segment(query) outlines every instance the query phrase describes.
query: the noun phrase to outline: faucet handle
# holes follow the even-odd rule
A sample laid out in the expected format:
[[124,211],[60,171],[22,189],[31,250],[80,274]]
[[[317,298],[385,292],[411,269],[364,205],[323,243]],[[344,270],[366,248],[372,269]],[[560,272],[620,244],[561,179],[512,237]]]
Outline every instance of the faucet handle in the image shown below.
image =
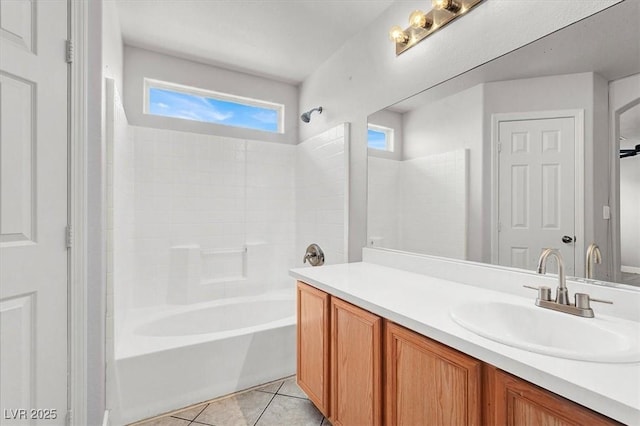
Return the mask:
[[551,288],[546,286],[542,286],[536,287],[535,286],[523,285],[523,287],[535,290],[539,291],[538,292],[538,299],[541,300],[547,301],[551,301]]
[[611,301],[604,300],[591,298],[589,294],[583,293],[575,293],[575,307],[583,309],[590,309],[590,302],[596,302],[610,304],[614,303]]

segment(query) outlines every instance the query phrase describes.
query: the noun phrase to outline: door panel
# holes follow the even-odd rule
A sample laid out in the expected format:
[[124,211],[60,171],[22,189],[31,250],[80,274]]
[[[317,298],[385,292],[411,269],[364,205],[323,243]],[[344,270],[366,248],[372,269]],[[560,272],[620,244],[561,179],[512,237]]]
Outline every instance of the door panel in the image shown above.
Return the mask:
[[321,412],[327,417],[329,416],[329,364],[330,360],[329,347],[329,332],[330,298],[328,294],[298,281],[297,291],[297,383]]
[[[499,153],[498,188],[498,264],[532,270],[536,268],[538,258],[543,248],[559,248],[564,258],[567,275],[574,275],[575,263],[575,242],[564,243],[561,238],[566,235],[573,239],[575,232],[575,129],[574,118],[565,117],[561,118],[499,121],[499,141],[502,147]],[[555,266],[550,266],[550,271],[555,271]]]
[[0,7],[0,344],[0,409],[1,423],[63,424],[67,408],[67,251],[65,244],[65,230],[67,222],[67,181],[68,65],[65,61],[64,49],[67,36],[67,0],[1,0]]
[[363,425],[378,426],[382,424],[381,372],[382,368],[381,347],[381,318],[358,307],[331,296],[331,311],[330,315],[331,327],[331,394],[330,421],[335,426]]

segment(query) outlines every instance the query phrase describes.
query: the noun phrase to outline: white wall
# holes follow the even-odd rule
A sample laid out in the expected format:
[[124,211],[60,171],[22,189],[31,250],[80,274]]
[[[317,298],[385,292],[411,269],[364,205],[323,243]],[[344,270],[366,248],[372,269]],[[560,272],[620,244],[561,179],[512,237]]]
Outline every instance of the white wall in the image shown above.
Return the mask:
[[470,13],[396,58],[393,45],[386,36],[390,27],[405,22],[412,10],[424,8],[424,0],[395,2],[387,11],[360,33],[351,39],[303,82],[300,92],[300,109],[304,110],[316,105],[322,105],[325,109],[322,115],[299,131],[302,140],[342,122],[351,122],[353,126],[350,153],[350,179],[349,260],[361,259],[361,248],[366,243],[366,165],[367,161],[366,138],[367,116],[389,105],[490,60],[616,3],[611,0],[596,0],[587,2],[571,1],[553,2],[553,7],[546,7],[546,2],[495,0],[486,1]]
[[[298,88],[290,84],[212,66],[125,45],[124,52],[124,93],[125,109],[132,125],[184,131],[188,132],[292,144],[298,143]],[[181,119],[144,114],[143,110],[144,78],[148,78],[250,98],[282,104],[285,106],[283,134],[274,133]]]
[[325,264],[343,263],[347,261],[347,236],[348,174],[349,124],[340,124],[318,135],[305,140],[296,147],[296,174],[295,178],[296,196],[296,235],[295,266],[303,266],[303,258],[308,244],[315,243],[321,247],[325,255]]
[[101,1],[102,9],[102,30],[103,44],[102,48],[103,68],[103,78],[110,78],[114,80],[117,91],[121,96],[123,93],[123,44],[120,25],[115,1]]
[[86,340],[86,366],[87,423],[91,425],[101,424],[105,408],[105,326],[106,254],[105,192],[105,170],[106,164],[103,133],[103,103],[104,99],[102,69],[103,60],[102,53],[102,4],[98,2],[88,2],[86,25],[87,30],[86,61],[86,94],[87,98],[86,109],[87,118],[86,137],[86,179],[85,196],[87,213],[86,218],[86,277],[87,281],[86,306],[87,317]]

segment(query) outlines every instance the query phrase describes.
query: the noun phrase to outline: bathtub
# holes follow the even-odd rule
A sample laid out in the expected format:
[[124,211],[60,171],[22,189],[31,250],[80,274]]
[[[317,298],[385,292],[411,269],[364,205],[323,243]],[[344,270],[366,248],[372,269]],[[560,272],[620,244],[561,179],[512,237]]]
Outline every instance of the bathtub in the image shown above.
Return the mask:
[[225,299],[212,302],[176,306],[168,305],[138,310],[129,314],[121,334],[116,340],[115,373],[118,407],[113,407],[115,424],[124,424],[163,413],[281,378],[295,373],[295,294],[291,292],[279,292],[259,296]]

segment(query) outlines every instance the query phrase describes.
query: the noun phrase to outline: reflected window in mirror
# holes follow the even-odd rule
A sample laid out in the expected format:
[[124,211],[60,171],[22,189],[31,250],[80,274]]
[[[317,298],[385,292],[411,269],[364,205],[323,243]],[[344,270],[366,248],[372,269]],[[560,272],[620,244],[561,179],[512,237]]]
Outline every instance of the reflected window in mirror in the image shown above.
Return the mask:
[[377,150],[381,151],[394,152],[394,129],[388,127],[372,124],[368,124],[368,148]]

